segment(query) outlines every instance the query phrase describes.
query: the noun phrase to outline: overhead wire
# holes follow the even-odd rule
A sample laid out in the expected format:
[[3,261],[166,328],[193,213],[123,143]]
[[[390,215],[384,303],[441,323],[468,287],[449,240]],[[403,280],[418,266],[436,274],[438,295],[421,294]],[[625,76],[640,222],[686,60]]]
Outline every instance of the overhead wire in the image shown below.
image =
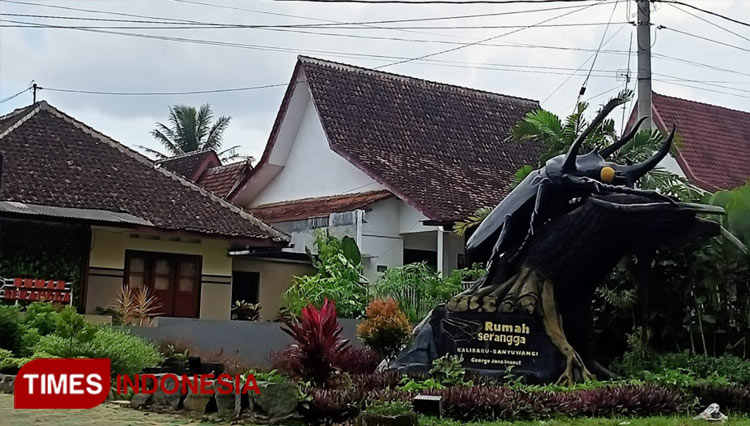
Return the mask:
[[547,18],[534,24],[529,25],[525,27],[487,38],[462,46],[454,47],[408,59],[398,61],[377,67],[374,69],[379,69],[424,59],[439,55],[456,51],[467,47],[484,43],[503,37],[514,34],[529,28],[533,28],[546,23],[587,9],[597,4],[595,3],[552,17]]
[[593,57],[589,71],[582,85],[578,95],[578,101],[584,95],[586,90],[589,79],[594,67],[600,51],[603,46],[605,39],[616,10],[619,2],[617,0],[614,5],[608,21],[608,23],[604,30],[597,49],[593,56]]
[[[593,59],[594,55],[595,54],[591,54],[573,73],[571,73],[548,95],[543,99],[541,103],[544,103],[548,100],[570,81],[573,77],[577,75],[576,72],[583,70],[587,63]],[[622,25],[618,29],[610,38],[605,41],[604,46],[606,46],[626,25]],[[592,50],[595,52],[597,50]]]
[[0,104],[4,103],[13,99],[21,95],[22,94],[27,92],[31,90],[33,88],[31,87],[27,87],[27,88],[23,90],[5,98],[1,99],[0,100]]

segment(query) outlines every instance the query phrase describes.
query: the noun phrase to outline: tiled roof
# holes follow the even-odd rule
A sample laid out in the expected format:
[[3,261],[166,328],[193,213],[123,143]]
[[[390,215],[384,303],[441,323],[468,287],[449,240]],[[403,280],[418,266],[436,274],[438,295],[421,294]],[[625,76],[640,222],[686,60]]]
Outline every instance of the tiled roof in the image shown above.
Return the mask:
[[155,162],[157,164],[181,175],[191,180],[196,180],[200,176],[201,172],[207,168],[221,164],[217,154],[212,150],[205,150],[191,152]]
[[327,216],[332,213],[346,212],[364,208],[375,202],[388,198],[392,196],[391,192],[382,190],[353,194],[328,197],[309,198],[286,202],[275,203],[263,205],[251,209],[253,214],[267,222],[272,223]]
[[750,179],[750,113],[654,93],[652,101],[655,119],[661,126],[663,130],[670,128],[673,123],[676,125],[678,137],[677,160],[688,178],[697,185],[707,190],[729,189],[742,185]]
[[242,161],[221,166],[212,167],[203,172],[197,181],[198,185],[206,189],[223,198],[228,199],[233,191],[252,171],[252,167],[248,161]]
[[4,160],[0,190],[0,200],[55,207],[103,210],[130,214],[150,222],[157,228],[245,239],[253,239],[275,244],[287,242],[288,238],[248,213],[210,193],[172,172],[156,167],[150,160],[43,102],[39,102],[19,112],[24,117],[16,120],[0,134],[0,147]]
[[286,94],[265,153],[258,167],[262,167],[273,146],[298,77],[306,79],[331,148],[401,198],[434,220],[452,220],[465,218],[479,207],[495,205],[509,192],[513,174],[525,164],[536,164],[542,151],[536,143],[519,143],[507,140],[512,126],[527,113],[540,107],[537,101],[444,84],[300,56],[289,90]]

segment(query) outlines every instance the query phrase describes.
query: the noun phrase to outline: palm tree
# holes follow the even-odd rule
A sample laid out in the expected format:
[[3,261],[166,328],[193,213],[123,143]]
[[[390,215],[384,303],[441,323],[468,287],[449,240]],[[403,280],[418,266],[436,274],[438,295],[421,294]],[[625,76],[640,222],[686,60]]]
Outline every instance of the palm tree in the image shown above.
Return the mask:
[[[159,159],[163,159],[190,152],[204,150],[213,150],[218,151],[221,147],[223,134],[232,118],[228,116],[221,116],[212,125],[213,113],[209,105],[205,104],[198,109],[192,106],[178,105],[170,107],[169,121],[170,127],[158,121],[155,129],[151,131],[151,135],[167,149],[167,154],[141,146],[143,150],[155,156]],[[229,159],[237,157],[235,151],[236,145],[217,154],[224,159]]]

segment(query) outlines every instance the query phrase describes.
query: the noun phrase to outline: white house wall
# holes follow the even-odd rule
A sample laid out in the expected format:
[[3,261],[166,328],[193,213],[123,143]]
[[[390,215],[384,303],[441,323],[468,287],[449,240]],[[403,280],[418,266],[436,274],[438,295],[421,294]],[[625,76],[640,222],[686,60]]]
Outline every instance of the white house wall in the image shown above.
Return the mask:
[[386,268],[403,265],[403,241],[400,234],[400,210],[403,202],[395,197],[373,203],[364,214],[361,236],[361,250],[364,255],[363,263],[365,275],[371,283],[375,283],[379,274],[378,265]]
[[[301,122],[291,141],[279,139],[274,148],[285,154],[285,145],[289,146],[289,152],[280,171],[258,194],[250,203],[251,207],[271,203],[314,197],[321,197],[385,189],[362,171],[331,150],[315,108],[309,99],[302,115]],[[288,116],[284,121],[295,119]],[[271,155],[272,161],[277,155]],[[292,136],[291,131],[286,136]]]

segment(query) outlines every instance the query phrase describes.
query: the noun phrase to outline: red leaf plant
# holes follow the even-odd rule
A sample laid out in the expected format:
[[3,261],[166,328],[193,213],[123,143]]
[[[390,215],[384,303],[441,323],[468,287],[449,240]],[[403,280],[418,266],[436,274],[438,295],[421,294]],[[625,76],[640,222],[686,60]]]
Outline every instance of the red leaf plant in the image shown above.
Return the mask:
[[319,311],[311,304],[303,308],[301,321],[295,320],[285,322],[281,329],[291,336],[296,342],[290,347],[290,355],[299,370],[298,373],[304,378],[310,380],[319,385],[324,385],[335,369],[335,360],[339,358],[343,352],[349,350],[349,340],[340,338],[343,328],[337,321],[335,303],[326,299]]

